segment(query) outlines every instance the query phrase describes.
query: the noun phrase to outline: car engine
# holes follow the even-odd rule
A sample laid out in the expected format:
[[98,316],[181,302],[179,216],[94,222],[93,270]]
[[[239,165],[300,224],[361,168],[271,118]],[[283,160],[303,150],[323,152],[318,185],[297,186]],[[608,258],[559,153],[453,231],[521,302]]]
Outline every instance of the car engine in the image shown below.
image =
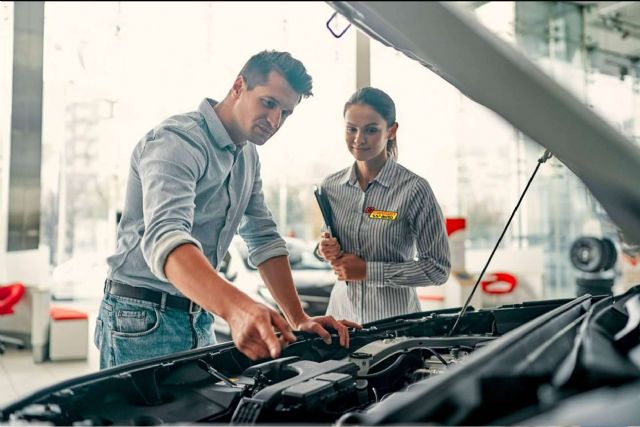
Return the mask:
[[372,326],[364,330],[351,332],[351,348],[347,350],[339,346],[335,334],[333,344],[328,346],[317,338],[302,339],[285,349],[280,358],[255,364],[238,352],[230,343],[192,351],[193,355],[182,357],[174,354],[174,360],[157,363],[130,364],[86,376],[83,380],[59,385],[56,391],[45,389],[28,404],[12,412],[7,421],[21,424],[25,422],[50,423],[57,425],[153,425],[188,422],[237,424],[292,423],[308,422],[311,413],[315,423],[334,424],[344,413],[370,410],[392,393],[441,374],[464,362],[475,351],[496,338],[488,320],[475,322],[479,328],[489,328],[487,332],[472,331],[461,336],[447,337],[442,326],[451,322],[453,315],[432,314],[412,319],[395,319],[390,330],[386,325]]
[[348,411],[364,409],[370,409],[389,394],[400,390],[412,384],[442,373],[457,363],[462,363],[476,347],[487,342],[489,338],[481,337],[452,339],[421,337],[392,337],[374,341],[349,354],[347,358],[316,363],[302,360],[295,357],[281,359],[254,366],[246,370],[236,383],[244,386],[243,396],[231,420],[233,424],[252,424],[262,422],[302,422],[308,419],[308,414],[313,411],[315,420],[322,423],[331,423]]

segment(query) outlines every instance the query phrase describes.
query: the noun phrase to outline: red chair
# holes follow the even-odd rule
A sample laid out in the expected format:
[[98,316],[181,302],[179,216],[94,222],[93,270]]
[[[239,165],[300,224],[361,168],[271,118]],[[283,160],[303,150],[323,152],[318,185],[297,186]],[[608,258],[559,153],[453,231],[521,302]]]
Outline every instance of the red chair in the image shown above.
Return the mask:
[[[25,286],[21,283],[16,283],[0,286],[0,316],[12,314],[14,313],[13,308],[20,300],[23,296],[25,292]],[[0,334],[0,354],[4,353],[5,349],[5,344],[11,344],[20,348],[24,348],[24,342],[21,340],[6,336]]]

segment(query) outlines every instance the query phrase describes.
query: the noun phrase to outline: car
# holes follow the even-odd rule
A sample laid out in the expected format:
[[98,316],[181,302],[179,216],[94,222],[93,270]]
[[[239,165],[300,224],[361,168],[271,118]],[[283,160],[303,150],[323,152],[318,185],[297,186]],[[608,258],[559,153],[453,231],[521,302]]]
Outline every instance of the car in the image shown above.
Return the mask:
[[50,289],[53,300],[98,300],[103,296],[104,281],[107,276],[108,266],[106,260],[108,254],[91,252],[73,257],[57,266],[52,270]]
[[[289,254],[289,260],[295,285],[305,312],[311,316],[325,315],[331,292],[336,281],[336,277],[330,265],[316,258],[314,254],[315,244],[298,238],[285,236],[284,238]],[[248,249],[246,244],[238,234],[233,240],[221,264],[219,271],[231,282],[242,291],[256,300],[274,309],[279,310],[277,304],[262,279],[256,266],[251,263],[248,256]],[[216,317],[214,324],[217,342],[225,342],[231,339],[229,327],[223,318]]]
[[[134,425],[219,423],[224,424],[409,425],[637,425],[640,414],[640,285],[616,295],[584,295],[570,299],[533,301],[480,309],[456,307],[388,318],[364,325],[363,330],[351,331],[350,349],[339,347],[335,334],[332,344],[326,344],[318,337],[303,333],[274,360],[250,361],[230,342],[120,366],[44,388],[1,409],[1,422],[67,425]],[[640,235],[640,149],[517,53],[449,4],[433,2],[329,2],[335,9],[363,32],[395,48],[442,75],[468,95],[502,115],[569,166],[597,198],[628,241],[638,244]],[[570,143],[577,138],[582,145],[579,151]]]
[[114,367],[42,389],[1,409],[0,418],[3,423],[70,425],[249,424],[378,425],[401,424],[475,425],[499,424],[545,425],[610,424],[630,425],[639,416],[637,404],[640,389],[638,369],[629,358],[629,352],[638,347],[638,324],[629,314],[640,308],[640,286],[616,298],[586,295],[575,299],[534,302],[466,312],[457,323],[457,308],[394,317],[369,324],[361,331],[352,331],[350,350],[339,346],[336,334],[329,346],[318,337],[296,332],[298,341],[283,350],[279,359],[253,362],[238,351],[231,342]]

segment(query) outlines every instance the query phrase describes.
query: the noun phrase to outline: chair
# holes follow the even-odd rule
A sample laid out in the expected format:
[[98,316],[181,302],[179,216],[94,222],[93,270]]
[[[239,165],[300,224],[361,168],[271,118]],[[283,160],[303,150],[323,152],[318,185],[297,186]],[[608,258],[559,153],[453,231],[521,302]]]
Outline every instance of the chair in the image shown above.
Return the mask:
[[[14,313],[13,306],[20,301],[25,292],[25,286],[21,283],[12,283],[12,284],[0,286],[0,316],[12,314]],[[24,348],[24,342],[18,339],[6,336],[0,334],[0,354],[4,353],[6,344],[11,344],[16,346],[19,348]]]

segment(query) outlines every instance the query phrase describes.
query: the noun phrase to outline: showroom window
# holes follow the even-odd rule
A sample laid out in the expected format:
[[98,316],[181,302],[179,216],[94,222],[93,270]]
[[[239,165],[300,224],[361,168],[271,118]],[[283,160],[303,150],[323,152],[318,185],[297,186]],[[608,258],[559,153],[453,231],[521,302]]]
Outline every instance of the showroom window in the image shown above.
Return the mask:
[[[245,3],[221,2],[165,2],[152,5],[136,2],[66,3],[45,2],[44,91],[42,181],[42,243],[50,248],[50,264],[56,267],[88,253],[102,260],[115,248],[116,221],[122,206],[131,150],[147,131],[171,115],[194,110],[205,96],[220,100],[225,96],[242,65],[253,54],[265,49],[287,50],[303,62],[314,81],[313,97],[303,100],[281,131],[260,149],[265,195],[282,232],[310,239],[318,237],[321,216],[313,203],[312,186],[327,174],[346,164],[349,158],[342,141],[342,106],[355,87],[355,32],[351,31],[340,39],[334,38],[324,25],[334,11],[324,3],[289,2]],[[96,277],[95,289],[99,293],[102,277]]]
[[[467,267],[479,271],[497,240],[544,149],[491,111],[467,98],[443,79],[398,52],[372,40],[371,45],[371,82],[389,93],[396,102],[400,128],[398,134],[400,162],[429,181],[447,217],[463,217],[467,219],[466,242]],[[585,36],[596,36],[593,12],[588,8],[565,2],[462,2],[454,5],[472,14],[493,33],[520,51],[567,89],[606,118],[613,126],[637,141],[638,80],[637,63],[632,64],[620,54],[584,44]],[[577,177],[557,159],[551,159],[540,170],[503,240],[500,248],[526,258],[525,251],[540,254],[540,274],[544,283],[544,298],[574,296],[574,270],[570,264],[569,249],[574,240],[587,232],[592,232],[594,222],[602,235],[615,233],[607,216]],[[610,34],[599,37],[621,37],[613,28]]]

